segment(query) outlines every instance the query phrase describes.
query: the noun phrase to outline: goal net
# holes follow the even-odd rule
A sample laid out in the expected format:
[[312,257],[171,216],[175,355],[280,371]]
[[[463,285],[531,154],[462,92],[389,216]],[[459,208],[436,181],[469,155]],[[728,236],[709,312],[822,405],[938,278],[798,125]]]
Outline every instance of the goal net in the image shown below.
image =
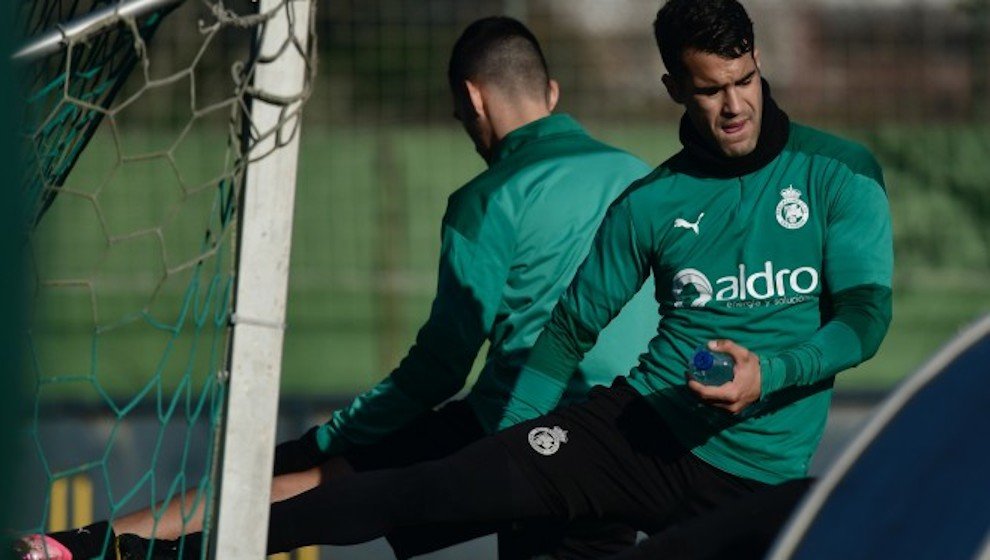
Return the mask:
[[[186,517],[218,496],[225,417],[237,416],[228,397],[238,369],[231,350],[236,320],[261,327],[281,345],[278,312],[240,312],[237,266],[242,235],[254,226],[243,221],[247,186],[265,173],[263,163],[281,158],[299,136],[299,112],[315,73],[310,0],[20,0],[13,7],[25,47],[15,54],[18,77],[26,93],[22,149],[26,170],[19,192],[30,201],[24,228],[29,257],[30,317],[24,344],[33,398],[23,457],[25,502],[17,521],[29,532],[61,530],[151,506],[159,509],[179,501]],[[302,69],[298,86],[280,90],[261,84],[258,77],[286,61]],[[292,184],[275,186],[288,194],[291,221]],[[296,155],[278,165],[294,168]]]

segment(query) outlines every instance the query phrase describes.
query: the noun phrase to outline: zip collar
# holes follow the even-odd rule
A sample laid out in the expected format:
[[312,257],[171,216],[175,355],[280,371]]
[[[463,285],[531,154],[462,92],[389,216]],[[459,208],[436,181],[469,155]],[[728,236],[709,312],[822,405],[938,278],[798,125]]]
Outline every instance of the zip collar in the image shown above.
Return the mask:
[[495,150],[494,155],[489,166],[494,165],[532,142],[548,137],[578,133],[587,134],[577,121],[567,114],[558,114],[544,117],[531,122],[517,128],[502,138]]

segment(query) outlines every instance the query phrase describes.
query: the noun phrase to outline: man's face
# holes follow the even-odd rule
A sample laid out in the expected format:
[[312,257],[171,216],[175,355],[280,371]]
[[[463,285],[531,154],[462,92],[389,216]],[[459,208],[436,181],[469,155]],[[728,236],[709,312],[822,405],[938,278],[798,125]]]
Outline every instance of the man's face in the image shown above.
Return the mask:
[[728,157],[738,157],[747,155],[755,149],[761,128],[762,112],[762,89],[758,65],[758,53],[754,51],[734,59],[727,59],[718,55],[690,49],[682,54],[687,76],[677,80],[670,78],[668,86],[677,101],[684,105],[688,116],[697,131]]

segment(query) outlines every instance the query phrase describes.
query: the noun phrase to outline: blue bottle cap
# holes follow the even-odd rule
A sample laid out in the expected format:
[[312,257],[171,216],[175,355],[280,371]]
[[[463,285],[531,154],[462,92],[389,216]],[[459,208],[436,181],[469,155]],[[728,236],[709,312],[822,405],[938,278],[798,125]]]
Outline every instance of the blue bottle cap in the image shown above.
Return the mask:
[[693,358],[693,364],[695,369],[704,371],[710,369],[714,363],[714,356],[708,350],[700,349],[695,354]]

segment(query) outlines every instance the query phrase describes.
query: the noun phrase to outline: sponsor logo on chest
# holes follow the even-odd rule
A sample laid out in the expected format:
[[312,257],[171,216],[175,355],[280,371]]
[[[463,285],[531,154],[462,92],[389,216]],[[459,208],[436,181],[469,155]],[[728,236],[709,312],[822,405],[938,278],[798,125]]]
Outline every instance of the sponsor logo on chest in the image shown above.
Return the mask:
[[726,303],[728,307],[755,307],[801,303],[812,298],[820,283],[820,276],[818,270],[810,266],[804,266],[793,269],[775,267],[772,261],[767,260],[762,269],[749,273],[744,263],[737,265],[737,274],[719,277],[712,283],[704,272],[695,268],[685,268],[675,274],[672,281],[672,295],[675,307],[704,307],[713,300]]
[[[676,308],[708,306],[712,301],[719,302],[730,308],[746,308],[790,305],[804,302],[816,297],[816,292],[820,285],[820,272],[813,266],[800,266],[796,268],[782,268],[767,259],[759,269],[748,269],[745,264],[736,264],[736,274],[713,278],[699,267],[681,268],[672,278],[672,298]],[[807,224],[811,212],[807,203],[801,199],[803,193],[791,184],[779,191],[781,198],[774,208],[776,223],[788,230],[798,230]],[[698,225],[705,214],[701,213],[693,223],[681,217],[674,221],[673,228],[692,231],[696,236],[700,234]]]

